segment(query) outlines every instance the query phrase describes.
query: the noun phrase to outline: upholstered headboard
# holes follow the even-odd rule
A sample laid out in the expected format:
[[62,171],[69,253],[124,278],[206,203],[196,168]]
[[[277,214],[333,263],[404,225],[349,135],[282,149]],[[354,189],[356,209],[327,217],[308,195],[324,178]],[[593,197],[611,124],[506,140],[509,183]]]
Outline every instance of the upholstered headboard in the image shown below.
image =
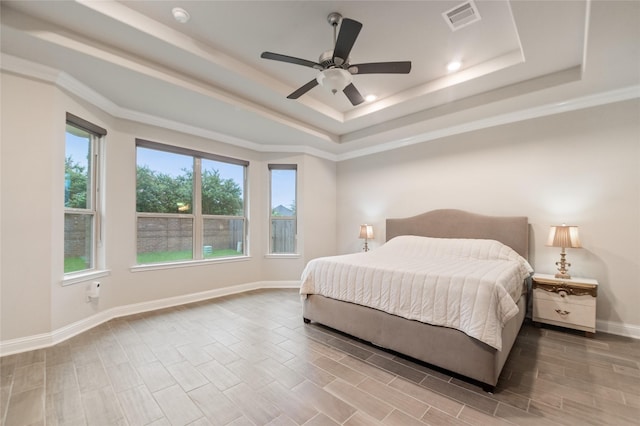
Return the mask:
[[529,233],[527,217],[498,217],[481,215],[453,209],[441,209],[428,212],[412,217],[386,220],[386,241],[396,236],[403,235],[411,235],[441,238],[462,238],[491,239],[499,241],[509,246],[526,259],[528,259],[528,239]]

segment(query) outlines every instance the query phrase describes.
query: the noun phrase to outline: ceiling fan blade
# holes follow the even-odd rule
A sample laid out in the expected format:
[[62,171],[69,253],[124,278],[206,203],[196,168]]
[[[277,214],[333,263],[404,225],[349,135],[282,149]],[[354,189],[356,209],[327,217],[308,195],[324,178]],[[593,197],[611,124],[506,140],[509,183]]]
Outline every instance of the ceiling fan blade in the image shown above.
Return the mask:
[[370,63],[356,64],[349,66],[348,71],[352,74],[377,74],[375,73],[407,74],[410,72],[412,64],[411,61],[401,61],[399,62],[390,62]]
[[351,83],[345,87],[343,91],[351,103],[355,106],[360,104],[364,102],[364,99],[360,93],[353,84],[354,83]]
[[319,84],[315,78],[314,79],[310,81],[287,96],[288,99],[297,99],[301,96],[306,93],[313,88]]
[[261,54],[261,58],[273,60],[295,64],[309,67],[320,70],[324,69],[320,64],[312,61],[271,52],[264,52]]
[[[347,18],[343,18],[341,22],[340,31],[337,38],[333,54],[334,61],[338,65],[342,65],[348,58],[351,50],[355,42],[362,27],[360,22]],[[342,61],[338,64],[335,59],[339,57]]]

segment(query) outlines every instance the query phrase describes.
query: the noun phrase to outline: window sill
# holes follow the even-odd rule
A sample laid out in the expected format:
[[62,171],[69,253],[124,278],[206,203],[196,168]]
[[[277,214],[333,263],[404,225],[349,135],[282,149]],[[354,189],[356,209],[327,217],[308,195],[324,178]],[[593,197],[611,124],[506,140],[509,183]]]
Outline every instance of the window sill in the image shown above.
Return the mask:
[[130,268],[130,272],[138,272],[155,270],[159,270],[180,268],[214,264],[221,263],[243,262],[252,259],[248,256],[241,256],[237,257],[231,257],[220,259],[211,259],[193,260],[177,262],[157,263],[153,264],[135,265]]
[[296,253],[288,254],[283,254],[267,254],[263,257],[266,259],[297,259],[301,257],[301,255]]
[[67,276],[65,276],[61,282],[61,285],[64,286],[72,285],[82,283],[91,280],[103,277],[110,275],[110,270],[95,270],[93,271],[75,274],[70,274]]

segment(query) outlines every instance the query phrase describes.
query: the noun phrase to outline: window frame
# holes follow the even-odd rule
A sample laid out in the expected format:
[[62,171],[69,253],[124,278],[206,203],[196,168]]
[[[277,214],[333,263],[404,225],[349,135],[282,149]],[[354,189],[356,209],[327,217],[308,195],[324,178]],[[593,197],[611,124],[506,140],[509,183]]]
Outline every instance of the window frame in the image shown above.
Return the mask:
[[[67,285],[107,275],[108,271],[104,270],[103,241],[103,234],[102,230],[103,218],[102,210],[103,206],[102,193],[101,189],[103,176],[102,169],[102,163],[104,139],[107,134],[107,130],[71,113],[67,112],[65,119],[65,163],[67,157],[66,140],[67,126],[71,126],[90,134],[88,163],[89,173],[89,184],[87,190],[87,195],[90,201],[86,208],[70,208],[63,202],[63,219],[65,223],[68,215],[79,215],[91,217],[90,236],[91,257],[89,263],[90,267],[80,270],[68,272],[63,272],[62,285]],[[67,246],[66,232],[63,224],[63,246]],[[66,254],[66,249],[63,249],[63,262]]]
[[[298,231],[298,174],[298,164],[268,164],[269,178],[269,222],[268,226],[269,232],[268,245],[267,252],[269,257],[284,257],[299,256]],[[295,214],[291,216],[273,216],[273,170],[291,170],[295,171],[294,193],[295,195]],[[274,247],[273,223],[274,219],[276,221],[293,220],[294,224],[294,230],[293,243],[294,249],[290,252],[277,252],[273,251]]]
[[[138,167],[137,156],[138,147],[193,157],[192,205],[191,213],[166,213],[138,212],[136,206],[136,248],[138,243],[138,219],[142,217],[151,218],[163,218],[192,219],[192,255],[191,259],[152,263],[138,263],[138,248],[132,270],[149,269],[160,269],[172,267],[179,267],[202,263],[235,261],[248,258],[249,254],[248,245],[248,226],[249,222],[248,213],[248,169],[250,162],[248,161],[183,147],[136,138],[136,168]],[[243,203],[241,216],[202,214],[202,163],[203,159],[243,166]],[[204,220],[211,219],[239,219],[243,220],[242,233],[242,253],[237,255],[214,257],[205,257],[204,248]]]

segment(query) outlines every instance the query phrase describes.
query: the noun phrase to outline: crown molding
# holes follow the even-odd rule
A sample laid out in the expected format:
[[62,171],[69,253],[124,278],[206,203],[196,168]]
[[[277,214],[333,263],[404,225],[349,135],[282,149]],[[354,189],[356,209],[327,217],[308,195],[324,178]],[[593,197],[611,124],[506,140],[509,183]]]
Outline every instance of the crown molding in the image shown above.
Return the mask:
[[0,57],[0,69],[16,74],[36,79],[50,83],[68,92],[89,103],[114,117],[209,139],[258,152],[281,152],[310,155],[336,162],[336,155],[331,153],[307,146],[271,145],[264,145],[233,136],[163,118],[142,112],[121,107],[101,94],[62,71],[14,56],[2,53]]
[[65,73],[50,67],[3,53],[0,58],[0,69],[51,83],[69,92],[115,117],[209,139],[258,152],[271,153],[307,154],[331,161],[338,162],[379,153],[459,134],[546,116],[618,102],[640,98],[640,84],[546,104],[507,113],[490,116],[485,118],[439,129],[415,134],[415,135],[360,149],[356,149],[337,154],[304,145],[264,145],[233,136],[163,118],[142,112],[124,108],[116,104],[104,96]]
[[640,97],[640,85],[636,85],[618,89],[552,103],[503,114],[496,115],[456,125],[416,134],[416,135],[357,150],[350,151],[337,156],[338,162],[388,151],[399,148],[427,142],[445,137],[507,124],[583,109],[634,99]]
[[17,74],[53,83],[56,83],[61,73],[59,70],[14,56],[2,53],[0,57],[0,69]]

